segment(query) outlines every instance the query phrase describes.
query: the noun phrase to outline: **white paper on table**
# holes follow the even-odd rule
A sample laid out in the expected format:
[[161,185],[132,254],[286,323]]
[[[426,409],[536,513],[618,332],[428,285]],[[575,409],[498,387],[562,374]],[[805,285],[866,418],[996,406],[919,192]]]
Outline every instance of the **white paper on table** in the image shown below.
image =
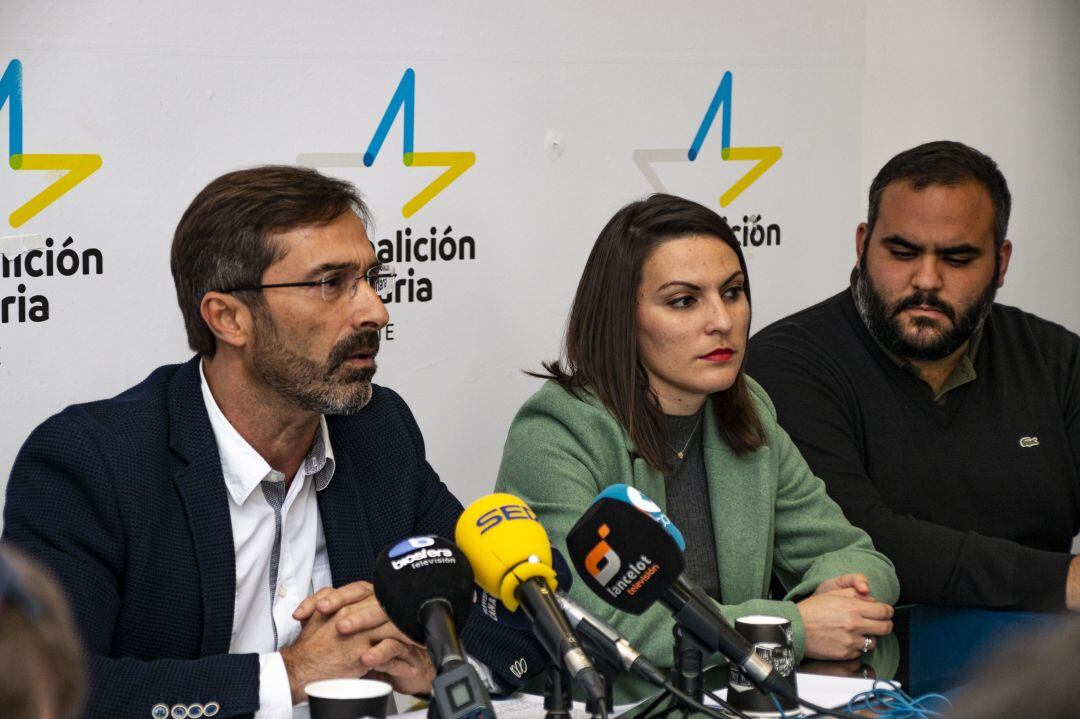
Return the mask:
[[[517,694],[505,699],[492,700],[492,706],[498,719],[535,719],[544,715],[543,697],[538,695]],[[572,719],[589,719],[589,714],[582,702],[574,702],[571,713]],[[427,715],[427,710],[424,709],[397,715],[398,719],[425,719]],[[632,708],[635,704],[618,705],[609,714],[614,717]]]
[[[869,679],[797,673],[797,682],[800,697],[814,704],[828,708],[843,707],[855,695],[872,689],[875,679]],[[538,695],[518,694],[506,699],[493,700],[492,704],[498,719],[533,719],[543,715],[543,697]],[[589,715],[582,702],[573,702],[572,719],[589,719]],[[395,715],[401,719],[426,719],[427,708]],[[308,719],[307,704],[294,708],[294,719]],[[637,705],[625,704],[615,706],[609,716],[616,717]],[[727,691],[725,687],[714,692],[719,696],[726,699]],[[705,703],[715,707],[714,702],[706,696]]]
[[[853,696],[872,689],[876,679],[832,676],[816,674],[806,674],[799,672],[797,676],[797,687],[800,698],[819,706],[827,708],[846,707],[848,702]],[[727,688],[714,692],[720,697],[726,699]],[[705,703],[715,706],[714,702],[706,696]],[[807,714],[812,717],[817,714]]]

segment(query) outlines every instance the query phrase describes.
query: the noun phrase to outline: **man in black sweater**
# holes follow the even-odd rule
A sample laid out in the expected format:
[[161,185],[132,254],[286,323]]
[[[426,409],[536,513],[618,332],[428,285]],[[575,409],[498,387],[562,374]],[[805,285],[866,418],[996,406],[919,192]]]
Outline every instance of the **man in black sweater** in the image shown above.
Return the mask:
[[869,532],[877,548],[894,560],[901,585],[901,601],[1003,608],[1080,610],[1080,560],[1069,552],[1080,525],[1080,337],[1062,327],[992,300],[1004,280],[1012,249],[1006,235],[1011,199],[1004,177],[990,157],[957,142],[930,142],[900,154],[887,163],[870,186],[868,220],[856,229],[857,264],[848,290],[765,328],[750,341],[748,372],[768,389],[784,426],[851,521]]

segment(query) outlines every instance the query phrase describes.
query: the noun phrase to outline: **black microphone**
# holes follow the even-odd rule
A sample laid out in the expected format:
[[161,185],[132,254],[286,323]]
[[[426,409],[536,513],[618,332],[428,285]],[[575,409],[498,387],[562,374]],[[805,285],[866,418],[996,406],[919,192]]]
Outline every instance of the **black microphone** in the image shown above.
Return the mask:
[[560,590],[556,594],[556,600],[571,626],[578,634],[583,642],[610,662],[639,677],[663,689],[668,681],[665,674],[632,646],[627,638],[605,622],[589,612]]
[[572,562],[585,583],[599,596],[617,609],[639,615],[657,601],[662,601],[672,612],[675,621],[705,647],[723,654],[763,691],[791,695],[791,688],[766,660],[757,655],[752,644],[734,630],[705,593],[683,574],[685,563],[679,546],[663,525],[630,502],[612,498],[610,491],[589,507],[568,534],[567,543]]
[[[620,667],[661,688],[665,687],[666,677],[652,662],[638,652],[624,635],[574,601],[568,594],[573,582],[573,574],[563,555],[556,549],[552,548],[552,566],[556,573],[558,589],[555,593],[556,602],[569,624],[592,655],[602,657],[616,667]],[[495,598],[482,589],[478,592],[476,600],[487,617],[505,626],[526,631],[530,626],[530,622],[523,612],[511,612]]]
[[439,719],[455,719],[461,717],[492,719],[494,715],[489,696],[472,665],[468,663],[458,633],[470,616],[473,594],[473,574],[470,564],[458,548],[451,541],[435,536],[418,536],[403,540],[385,549],[377,558],[374,569],[375,596],[392,622],[413,641],[425,645],[437,672],[432,688],[432,705]]

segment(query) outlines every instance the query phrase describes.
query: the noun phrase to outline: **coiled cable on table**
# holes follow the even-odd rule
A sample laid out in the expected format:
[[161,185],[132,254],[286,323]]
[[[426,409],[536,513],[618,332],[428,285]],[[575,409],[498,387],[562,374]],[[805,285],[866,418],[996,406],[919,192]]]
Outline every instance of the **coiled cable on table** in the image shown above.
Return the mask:
[[[880,717],[891,719],[933,719],[944,716],[944,710],[952,706],[951,700],[939,693],[929,693],[914,697],[906,693],[897,682],[878,679],[870,690],[857,694],[850,699],[847,706],[848,712],[869,711]],[[937,708],[932,708],[935,703]]]

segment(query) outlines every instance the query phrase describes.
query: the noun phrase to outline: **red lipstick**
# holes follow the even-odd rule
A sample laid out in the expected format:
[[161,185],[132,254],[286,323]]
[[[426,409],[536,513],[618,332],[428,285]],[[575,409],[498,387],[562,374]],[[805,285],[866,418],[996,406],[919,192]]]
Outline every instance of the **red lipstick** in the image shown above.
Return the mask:
[[731,360],[735,353],[733,349],[720,347],[713,350],[707,354],[698,358],[711,362],[727,362]]

